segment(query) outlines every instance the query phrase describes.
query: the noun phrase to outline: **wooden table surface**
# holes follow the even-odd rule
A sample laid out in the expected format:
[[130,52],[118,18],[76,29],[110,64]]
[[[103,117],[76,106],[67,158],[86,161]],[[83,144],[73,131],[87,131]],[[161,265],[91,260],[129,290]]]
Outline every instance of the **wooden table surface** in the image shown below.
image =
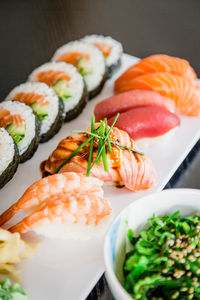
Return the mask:
[[[185,58],[187,58],[200,76],[200,0],[9,0],[11,1],[0,0],[0,100],[1,102],[13,87],[25,81],[30,72],[36,67],[50,59],[57,48],[67,42],[81,37],[87,34],[95,33],[100,34],[109,35],[122,42],[125,52],[132,54],[139,57],[143,57],[155,53],[164,53]],[[88,299],[112,299],[103,278]]]

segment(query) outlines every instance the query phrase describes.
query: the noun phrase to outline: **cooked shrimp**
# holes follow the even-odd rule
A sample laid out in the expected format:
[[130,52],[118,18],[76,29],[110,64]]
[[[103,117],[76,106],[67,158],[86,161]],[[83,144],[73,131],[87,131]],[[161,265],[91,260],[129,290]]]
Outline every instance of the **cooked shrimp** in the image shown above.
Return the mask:
[[93,178],[89,178],[81,174],[69,172],[68,173],[56,174],[39,180],[34,183],[28,188],[20,199],[8,209],[0,216],[0,227],[4,224],[20,211],[25,210],[33,209],[39,207],[51,197],[53,197],[58,194],[80,193],[87,194],[92,194],[96,196],[103,197],[103,191],[101,187],[102,183],[97,179]]

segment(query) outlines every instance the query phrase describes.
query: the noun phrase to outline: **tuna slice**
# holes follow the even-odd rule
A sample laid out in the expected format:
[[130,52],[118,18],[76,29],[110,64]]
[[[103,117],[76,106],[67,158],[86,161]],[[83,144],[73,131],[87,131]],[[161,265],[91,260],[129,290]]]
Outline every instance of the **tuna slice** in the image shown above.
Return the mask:
[[[115,126],[125,131],[129,134],[132,139],[136,140],[144,138],[152,138],[160,136],[168,132],[179,125],[180,125],[180,118],[175,114],[170,112],[166,109],[161,107],[155,106],[136,108],[120,114]],[[114,120],[114,116],[108,120],[108,124],[111,125]]]
[[94,115],[95,113],[96,121],[103,120],[105,117],[110,118],[115,115],[119,112],[120,113],[127,111],[134,108],[150,106],[156,106],[163,107],[168,110],[174,112],[175,108],[175,106],[174,102],[170,99],[161,95],[158,93],[153,91],[143,90],[134,90],[126,92],[111,97],[102,101],[95,106]]

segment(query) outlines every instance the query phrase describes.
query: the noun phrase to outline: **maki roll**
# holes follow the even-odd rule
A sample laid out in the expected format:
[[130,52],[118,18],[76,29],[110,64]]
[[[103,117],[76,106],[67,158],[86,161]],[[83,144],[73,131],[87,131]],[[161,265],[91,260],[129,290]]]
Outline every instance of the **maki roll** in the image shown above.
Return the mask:
[[56,93],[63,102],[64,106],[64,120],[69,121],[75,118],[81,113],[87,102],[88,95],[85,86],[83,79],[79,73],[74,66],[61,62],[50,62],[44,64],[37,68],[30,74],[29,79],[30,82],[37,81],[42,82],[53,88]]
[[32,108],[34,112],[39,118],[41,123],[40,132],[40,142],[46,142],[51,138],[58,132],[62,125],[63,121],[63,113],[64,109],[62,101],[58,97],[54,91],[54,90],[47,86],[46,84],[38,82],[26,82],[14,88],[9,94],[6,99],[7,100],[18,101],[24,103]]
[[52,59],[54,61],[62,61],[66,63],[69,63],[75,66],[83,77],[84,78],[89,95],[90,99],[96,95],[100,92],[106,80],[107,76],[107,70],[104,57],[101,51],[95,46],[91,44],[80,41],[73,41],[64,45],[57,50],[54,55]]
[[9,134],[4,128],[0,128],[0,188],[1,188],[10,180],[11,180],[15,173],[17,169],[19,161],[19,158],[17,148],[12,138]]
[[0,126],[6,129],[13,139],[17,146],[20,158],[20,162],[24,162],[32,157],[38,146],[39,142],[39,121],[37,116],[33,112],[31,108],[23,103],[15,101],[6,101],[0,104]]
[[83,41],[90,43],[94,45],[99,48],[99,49],[103,54],[105,58],[106,62],[106,65],[108,69],[108,75],[109,77],[120,67],[121,63],[121,58],[123,51],[123,49],[122,44],[111,37],[107,36],[99,35],[92,34],[94,35],[88,35],[83,38]]

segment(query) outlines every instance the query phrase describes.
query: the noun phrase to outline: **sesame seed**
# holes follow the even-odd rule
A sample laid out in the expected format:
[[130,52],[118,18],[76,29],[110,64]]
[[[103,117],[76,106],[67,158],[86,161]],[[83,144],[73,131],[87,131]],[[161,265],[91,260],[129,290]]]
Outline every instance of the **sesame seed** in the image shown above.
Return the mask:
[[172,299],[176,299],[179,295],[179,292],[177,291],[172,295]]

